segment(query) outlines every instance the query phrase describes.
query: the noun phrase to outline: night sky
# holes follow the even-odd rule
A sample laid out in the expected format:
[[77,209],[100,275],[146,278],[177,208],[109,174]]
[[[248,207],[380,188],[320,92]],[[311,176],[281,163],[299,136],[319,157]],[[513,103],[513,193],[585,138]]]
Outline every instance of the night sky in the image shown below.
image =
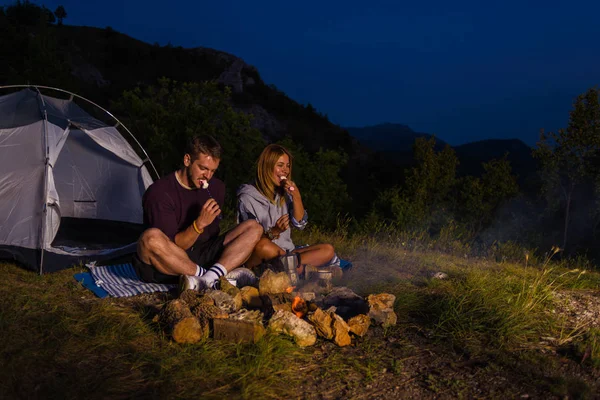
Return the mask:
[[68,14],[64,24],[109,27],[146,42],[185,47],[209,47],[237,55],[256,67],[266,83],[273,84],[300,103],[310,103],[333,122],[343,126],[362,126],[388,122],[406,124],[416,131],[431,133],[453,145],[489,138],[519,138],[534,146],[541,128],[553,131],[565,126],[575,96],[600,83],[600,1],[509,1],[497,2],[436,0],[405,5],[398,1],[217,1],[180,1],[124,0],[86,1],[77,0],[43,1],[33,1],[52,10],[62,3]]

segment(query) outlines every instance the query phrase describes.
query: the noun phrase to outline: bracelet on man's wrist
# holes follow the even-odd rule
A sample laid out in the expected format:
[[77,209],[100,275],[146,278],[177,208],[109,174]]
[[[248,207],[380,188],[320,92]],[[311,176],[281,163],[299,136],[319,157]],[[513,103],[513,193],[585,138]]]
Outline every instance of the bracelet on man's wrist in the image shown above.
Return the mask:
[[199,229],[196,224],[196,222],[194,219],[193,224],[193,228],[198,235],[202,234],[204,231],[204,229]]

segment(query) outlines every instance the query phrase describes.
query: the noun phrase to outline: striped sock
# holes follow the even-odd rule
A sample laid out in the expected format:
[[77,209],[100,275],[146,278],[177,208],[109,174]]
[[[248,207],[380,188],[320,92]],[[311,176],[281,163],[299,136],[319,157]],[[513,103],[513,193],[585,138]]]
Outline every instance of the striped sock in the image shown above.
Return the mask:
[[216,263],[202,275],[201,279],[206,283],[208,287],[212,287],[217,280],[221,277],[226,275],[227,271],[225,267],[218,263]]
[[193,275],[198,276],[203,276],[206,272],[206,270],[198,265],[196,265],[196,273]]

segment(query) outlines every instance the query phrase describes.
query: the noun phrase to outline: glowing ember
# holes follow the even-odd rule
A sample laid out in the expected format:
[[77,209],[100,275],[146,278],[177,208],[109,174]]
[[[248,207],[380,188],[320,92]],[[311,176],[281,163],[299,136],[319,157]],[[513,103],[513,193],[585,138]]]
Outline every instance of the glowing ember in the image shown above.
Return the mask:
[[295,288],[295,286],[290,286],[292,287],[288,287],[286,290],[285,289],[286,293],[292,293]]
[[299,318],[301,318],[307,313],[308,309],[307,305],[305,300],[300,297],[296,296],[293,301],[292,304],[292,312]]

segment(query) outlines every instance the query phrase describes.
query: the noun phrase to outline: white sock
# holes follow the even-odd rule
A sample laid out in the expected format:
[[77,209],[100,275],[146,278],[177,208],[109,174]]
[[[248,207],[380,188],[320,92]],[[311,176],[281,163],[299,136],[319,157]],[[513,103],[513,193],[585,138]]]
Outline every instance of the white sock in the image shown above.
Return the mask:
[[221,277],[226,275],[227,271],[225,267],[218,263],[216,263],[202,275],[202,280],[203,280],[210,286]]
[[206,272],[206,270],[198,265],[196,265],[196,273],[193,275],[198,276],[203,276]]

